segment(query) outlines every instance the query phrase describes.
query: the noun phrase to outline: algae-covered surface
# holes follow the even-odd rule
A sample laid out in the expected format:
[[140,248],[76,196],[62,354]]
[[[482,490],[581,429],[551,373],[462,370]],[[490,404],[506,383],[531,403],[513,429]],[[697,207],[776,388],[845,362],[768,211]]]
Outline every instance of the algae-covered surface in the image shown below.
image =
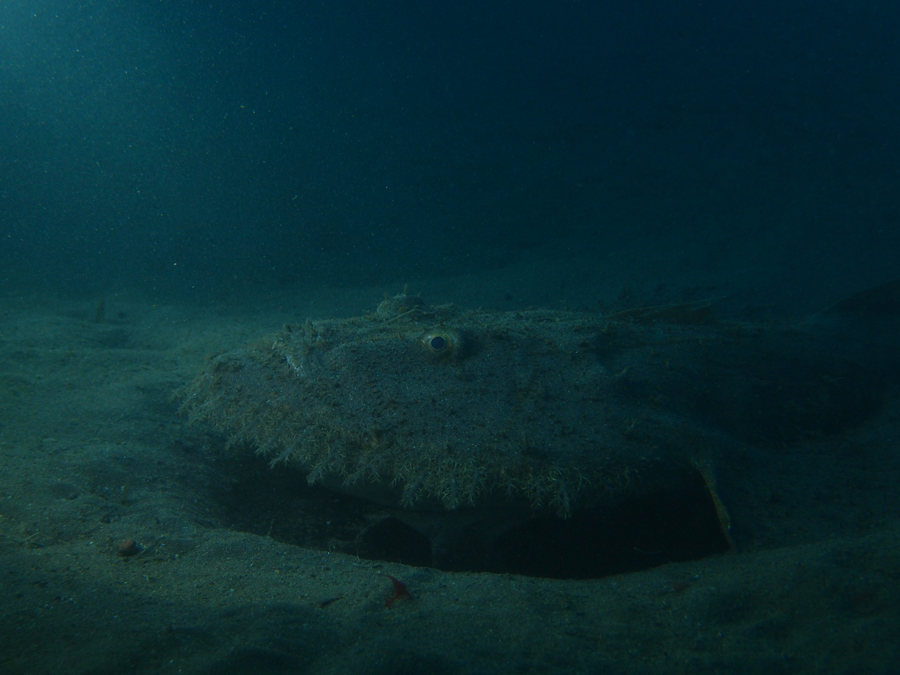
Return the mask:
[[[251,312],[227,306],[217,310],[151,305],[117,296],[91,302],[4,300],[0,320],[0,576],[4,601],[0,613],[0,673],[182,672],[187,673],[433,673],[892,672],[900,656],[900,518],[896,383],[861,358],[834,358],[807,330],[715,324],[643,311],[617,316],[618,351],[599,348],[600,318],[574,345],[585,345],[598,370],[580,372],[614,388],[623,408],[608,408],[618,425],[634,417],[634,437],[616,427],[615,464],[621,466],[642,430],[681,420],[681,438],[711,445],[688,452],[680,440],[666,459],[711,475],[734,524],[735,549],[682,562],[643,565],[639,571],[593,579],[553,579],[507,574],[443,571],[354,553],[355,537],[383,516],[383,502],[307,483],[312,462],[268,462],[289,446],[281,438],[260,457],[251,434],[228,445],[230,430],[180,412],[186,391],[220,359],[294,327],[367,316],[381,299],[376,293],[347,295],[324,306],[292,300]],[[381,317],[412,351],[432,332],[476,340],[486,316],[463,308],[451,317]],[[267,344],[271,372],[300,381],[301,357],[319,358],[286,340]],[[424,367],[465,379],[467,366],[494,349],[486,342],[459,363],[429,361],[429,352],[409,351]],[[517,401],[538,414],[555,408],[549,394],[526,378]],[[680,336],[666,359],[658,360],[661,324]],[[786,369],[799,375],[796,388],[771,387],[772,374]],[[714,384],[677,395],[692,362],[697,382]],[[764,368],[733,355],[753,352],[769,356]],[[633,367],[630,376],[616,360],[627,353]],[[377,430],[382,443],[403,424]],[[399,593],[387,574],[403,583],[409,593]],[[416,512],[416,503],[393,506]],[[353,470],[339,466],[341,480]]]

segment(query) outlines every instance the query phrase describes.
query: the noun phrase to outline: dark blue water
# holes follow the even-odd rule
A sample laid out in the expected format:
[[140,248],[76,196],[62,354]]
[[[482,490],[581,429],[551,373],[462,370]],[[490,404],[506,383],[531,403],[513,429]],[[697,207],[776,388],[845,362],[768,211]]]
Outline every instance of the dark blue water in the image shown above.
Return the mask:
[[848,292],[896,275],[900,239],[900,7],[894,2],[567,2],[241,1],[202,3],[89,1],[3,4],[0,22],[0,284],[14,290],[39,286],[82,296],[125,287],[177,298],[251,288],[264,291],[309,283],[372,284],[500,268],[526,256],[597,255],[630,246],[662,249],[690,241],[693,252],[683,264],[734,267],[745,249],[744,277],[788,267],[812,284],[840,273]]

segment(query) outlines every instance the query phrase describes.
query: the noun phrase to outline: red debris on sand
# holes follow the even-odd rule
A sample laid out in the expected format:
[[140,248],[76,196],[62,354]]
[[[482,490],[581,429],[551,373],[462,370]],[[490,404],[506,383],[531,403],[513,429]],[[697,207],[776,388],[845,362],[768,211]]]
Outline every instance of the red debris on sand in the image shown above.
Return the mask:
[[412,601],[413,597],[404,583],[390,575],[381,573],[381,576],[385,576],[391,580],[393,585],[393,596],[386,601],[386,607],[390,608],[394,602],[400,599],[406,598]]

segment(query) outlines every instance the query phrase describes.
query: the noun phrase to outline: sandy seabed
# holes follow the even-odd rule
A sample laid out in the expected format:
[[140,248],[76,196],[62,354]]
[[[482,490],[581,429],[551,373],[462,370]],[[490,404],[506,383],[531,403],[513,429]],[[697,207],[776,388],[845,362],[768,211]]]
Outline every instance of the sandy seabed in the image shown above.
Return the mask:
[[[330,538],[340,538],[340,523],[289,511],[268,522],[250,524],[239,517],[234,492],[247,462],[211,442],[207,431],[188,425],[171,394],[200,370],[210,354],[233,347],[306,317],[348,316],[371,310],[389,289],[324,289],[269,299],[256,305],[205,307],[159,305],[113,293],[105,296],[102,321],[97,316],[97,302],[8,297],[0,304],[0,553],[0,672],[7,673],[521,673],[660,673],[683,672],[776,673],[890,673],[900,664],[900,520],[894,498],[878,498],[896,490],[899,401],[891,400],[876,418],[824,446],[809,444],[783,463],[778,494],[764,507],[781,527],[756,534],[761,545],[751,550],[590,581],[566,581],[488,574],[457,574],[368,560],[328,550]],[[421,289],[428,300],[472,305],[480,299],[461,285],[448,282]],[[291,522],[301,522],[313,547],[290,545],[274,536]],[[807,470],[816,457],[832,468],[833,482],[810,482]],[[412,595],[386,606],[393,588],[385,573],[404,581]],[[512,297],[499,286],[488,297],[501,309]]]

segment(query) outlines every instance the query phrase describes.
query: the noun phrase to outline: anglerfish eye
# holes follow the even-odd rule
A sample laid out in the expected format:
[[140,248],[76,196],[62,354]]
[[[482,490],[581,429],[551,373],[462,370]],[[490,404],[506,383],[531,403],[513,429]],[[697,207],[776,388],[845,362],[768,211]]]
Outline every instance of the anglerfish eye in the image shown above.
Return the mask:
[[455,331],[447,330],[438,330],[427,333],[421,340],[423,345],[432,356],[438,356],[443,357],[453,353],[459,349],[460,341],[459,335]]

